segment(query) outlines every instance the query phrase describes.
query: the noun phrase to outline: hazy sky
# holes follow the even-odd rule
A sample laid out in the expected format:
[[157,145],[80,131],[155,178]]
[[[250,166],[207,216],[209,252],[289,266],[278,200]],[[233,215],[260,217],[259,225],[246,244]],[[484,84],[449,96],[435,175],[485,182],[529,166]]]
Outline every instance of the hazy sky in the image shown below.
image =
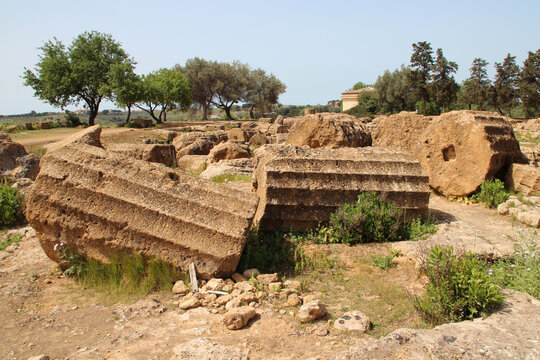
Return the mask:
[[[489,73],[493,76],[493,62],[502,62],[507,53],[514,55],[521,66],[528,52],[540,49],[540,0],[442,1],[345,1],[341,0],[327,1],[308,0],[270,1],[244,0],[166,1],[111,0],[78,1],[74,0],[26,1],[1,0],[0,15],[0,42],[3,51],[0,57],[0,115],[57,110],[33,96],[33,89],[23,86],[21,76],[25,67],[33,68],[40,52],[37,48],[55,36],[67,46],[81,32],[93,30],[111,34],[137,62],[136,72],[140,74],[186,62],[189,58],[200,57],[210,60],[226,61],[239,60],[272,73],[287,85],[287,91],[279,98],[282,104],[326,104],[359,81],[372,83],[387,69],[392,70],[409,63],[412,42],[429,41],[434,49],[442,48],[446,57],[460,65],[456,80],[461,81],[468,77],[470,64],[476,56],[489,61]],[[100,109],[113,108],[112,104],[104,104]]]

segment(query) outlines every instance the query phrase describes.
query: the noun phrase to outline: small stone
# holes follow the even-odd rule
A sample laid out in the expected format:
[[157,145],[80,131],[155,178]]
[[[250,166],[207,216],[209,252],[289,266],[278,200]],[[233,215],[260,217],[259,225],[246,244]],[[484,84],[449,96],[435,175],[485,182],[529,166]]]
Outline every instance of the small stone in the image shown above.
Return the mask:
[[308,303],[319,299],[320,295],[319,293],[312,293],[314,294],[309,294],[304,296],[303,298],[303,302],[306,303]]
[[243,275],[239,273],[233,273],[231,276],[231,278],[235,281],[233,282],[238,282],[247,281],[248,279]]
[[243,306],[245,307],[240,307],[229,310],[223,317],[223,321],[228,330],[235,330],[243,328],[249,321],[251,319],[256,316],[256,312],[254,308],[247,306]]
[[280,312],[279,313],[282,315],[286,315],[287,311],[283,309],[278,311]]
[[234,287],[234,285],[232,284],[227,284],[223,286],[222,291],[224,291],[229,293],[233,291]]
[[250,292],[243,293],[240,297],[241,301],[245,303],[246,304],[248,304],[254,301],[258,301],[258,298],[255,293],[250,291]]
[[33,356],[28,358],[28,360],[51,360],[51,358],[47,355],[36,355],[38,356]]
[[306,302],[301,306],[297,314],[300,321],[304,323],[313,321],[322,317],[326,314],[326,310],[323,304],[318,300],[312,300],[314,301]]
[[295,307],[303,303],[297,294],[290,294],[287,299],[287,301],[286,305],[291,307]]
[[240,307],[242,304],[242,302],[240,298],[238,297],[233,298],[233,299],[226,303],[225,308],[228,310],[233,308]]
[[284,282],[284,286],[289,289],[293,289],[294,290],[299,291],[301,287],[301,283],[298,281],[290,280],[288,280]]
[[365,333],[369,329],[370,325],[370,320],[368,316],[359,311],[355,310],[355,311],[345,313],[344,315],[337,319],[334,323],[334,329],[341,331],[353,331],[359,334]]
[[241,293],[252,291],[254,290],[253,285],[248,281],[243,281],[245,282],[240,282],[235,284],[235,288],[239,290],[240,290]]
[[273,282],[269,284],[268,283],[268,288],[270,292],[276,293],[280,291],[282,286],[282,283],[280,282]]
[[253,277],[257,277],[260,273],[259,270],[255,269],[249,269],[243,272],[243,276],[247,279],[251,278],[253,275]]
[[194,297],[191,298],[186,300],[181,303],[180,302],[179,308],[185,310],[193,308],[199,307],[201,304],[200,300]]
[[257,281],[263,285],[267,286],[271,283],[274,283],[279,281],[278,274],[276,273],[272,274],[262,274],[257,276]]
[[184,295],[189,292],[189,288],[187,287],[183,281],[177,281],[174,285],[172,289],[173,294],[179,294]]
[[315,335],[320,336],[324,336],[328,335],[329,332],[327,328],[325,327],[318,327],[314,332]]
[[506,203],[501,203],[497,208],[499,214],[503,215],[507,215],[509,212],[509,205]]
[[232,296],[230,295],[224,295],[219,297],[214,301],[219,305],[224,305],[229,302],[232,298]]
[[201,288],[206,291],[210,290],[215,291],[221,291],[224,285],[224,283],[223,279],[222,279],[215,278],[211,279]]

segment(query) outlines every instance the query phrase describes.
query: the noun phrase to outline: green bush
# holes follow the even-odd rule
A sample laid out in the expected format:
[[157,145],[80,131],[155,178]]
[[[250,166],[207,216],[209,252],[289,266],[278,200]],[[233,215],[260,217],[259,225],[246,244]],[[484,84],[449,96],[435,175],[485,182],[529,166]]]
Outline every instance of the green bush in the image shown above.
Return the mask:
[[424,270],[430,282],[427,287],[425,295],[416,299],[416,307],[430,321],[435,324],[446,322],[460,321],[480,316],[489,312],[502,303],[503,297],[498,288],[493,281],[484,262],[478,259],[474,254],[470,253],[460,256],[454,254],[452,248],[442,248],[437,246],[431,249],[427,258]]
[[505,188],[504,183],[498,179],[494,179],[493,181],[489,180],[482,183],[479,192],[473,196],[473,200],[486,204],[490,208],[496,207],[500,204],[508,200],[510,194]]
[[421,219],[419,218],[412,219],[406,226],[405,233],[406,231],[406,239],[414,241],[424,240],[428,235],[437,233],[437,227],[434,223],[433,219],[428,216]]
[[495,262],[489,272],[493,276],[494,282],[503,287],[527,293],[535,297],[540,299],[540,253],[533,237],[528,240],[523,239],[515,244],[515,252],[513,255]]
[[11,188],[9,183],[5,181],[0,181],[0,228],[11,227],[21,224],[24,220],[24,214],[22,204],[22,195],[15,189]]
[[336,242],[350,244],[370,242],[377,242],[396,241],[401,239],[404,234],[404,229],[401,223],[402,216],[402,212],[373,192],[359,194],[356,204],[345,204],[334,213],[330,215],[329,228],[331,229],[330,233],[329,242]]
[[65,116],[65,119],[67,123],[71,127],[76,127],[82,124],[81,120],[80,119],[76,114],[69,112],[67,112]]

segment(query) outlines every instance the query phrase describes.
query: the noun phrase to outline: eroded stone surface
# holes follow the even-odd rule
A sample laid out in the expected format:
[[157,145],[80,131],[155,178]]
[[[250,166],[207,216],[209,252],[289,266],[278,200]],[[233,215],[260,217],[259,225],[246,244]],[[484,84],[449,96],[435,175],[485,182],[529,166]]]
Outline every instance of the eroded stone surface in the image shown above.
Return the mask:
[[514,189],[515,191],[524,193],[526,195],[540,195],[540,168],[531,165],[521,164],[511,164],[506,175],[506,182],[510,188]]
[[107,151],[123,154],[143,161],[160,163],[168,166],[172,165],[176,165],[176,156],[174,146],[163,144],[109,144],[106,148]]
[[289,145],[266,145],[255,151],[256,166],[253,185],[261,201],[255,219],[261,229],[272,230],[276,229],[305,230],[316,227],[320,223],[327,222],[331,213],[345,203],[355,203],[359,193],[372,191],[378,193],[399,208],[403,209],[408,217],[424,215],[427,210],[430,194],[427,177],[414,156],[402,152],[370,147],[363,148],[319,149],[301,148]]
[[38,157],[27,153],[23,145],[12,141],[9,135],[4,132],[0,132],[0,177],[9,177],[15,179],[26,178],[35,179],[39,171],[39,163],[40,161]]
[[[194,261],[199,276],[206,278],[229,275],[234,271],[239,260],[257,203],[255,196],[188,175],[160,164],[143,162],[120,154],[107,152],[102,148],[75,141],[48,151],[42,160],[42,170],[29,196],[27,204],[27,218],[38,234],[44,251],[52,260],[59,261],[54,245],[61,242],[81,253],[100,260],[105,260],[120,251],[138,252],[144,255],[155,256],[184,269]],[[99,128],[94,128],[94,135],[99,139]]]

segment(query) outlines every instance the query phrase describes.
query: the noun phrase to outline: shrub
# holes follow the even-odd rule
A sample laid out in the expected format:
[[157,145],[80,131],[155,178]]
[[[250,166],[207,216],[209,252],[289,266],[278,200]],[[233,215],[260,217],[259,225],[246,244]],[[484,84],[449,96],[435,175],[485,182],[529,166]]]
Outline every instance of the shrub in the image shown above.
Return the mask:
[[417,241],[425,239],[429,234],[435,234],[437,231],[437,227],[434,223],[433,219],[428,216],[421,219],[419,218],[412,219],[406,226],[405,233],[406,231],[406,237],[408,240]]
[[506,201],[510,197],[509,192],[505,188],[503,182],[498,179],[494,179],[493,181],[489,180],[482,183],[480,189],[480,190],[477,194],[473,195],[473,199],[479,202],[486,204],[489,208],[493,208]]
[[493,265],[490,271],[495,283],[501,286],[511,289],[527,293],[537,298],[540,298],[540,253],[533,237],[528,240],[522,239],[515,243],[515,253],[507,258],[496,261]]
[[356,204],[345,204],[330,216],[329,226],[331,230],[330,242],[337,242],[351,244],[369,242],[376,242],[395,241],[403,238],[403,227],[401,223],[402,212],[373,192],[359,194]]
[[70,127],[76,127],[82,124],[79,117],[75,114],[70,112],[67,112],[65,116],[65,119],[67,123],[68,123]]
[[15,189],[11,188],[9,183],[6,181],[0,181],[0,228],[8,227],[12,227],[21,224],[24,220],[24,215],[22,203],[22,195]]
[[489,312],[503,301],[503,297],[498,288],[493,282],[484,263],[471,253],[460,256],[455,255],[451,247],[443,248],[437,246],[431,249],[427,258],[424,270],[430,282],[427,286],[427,290],[424,296],[416,299],[416,307],[427,319],[436,324],[451,321],[460,321],[480,316]]

